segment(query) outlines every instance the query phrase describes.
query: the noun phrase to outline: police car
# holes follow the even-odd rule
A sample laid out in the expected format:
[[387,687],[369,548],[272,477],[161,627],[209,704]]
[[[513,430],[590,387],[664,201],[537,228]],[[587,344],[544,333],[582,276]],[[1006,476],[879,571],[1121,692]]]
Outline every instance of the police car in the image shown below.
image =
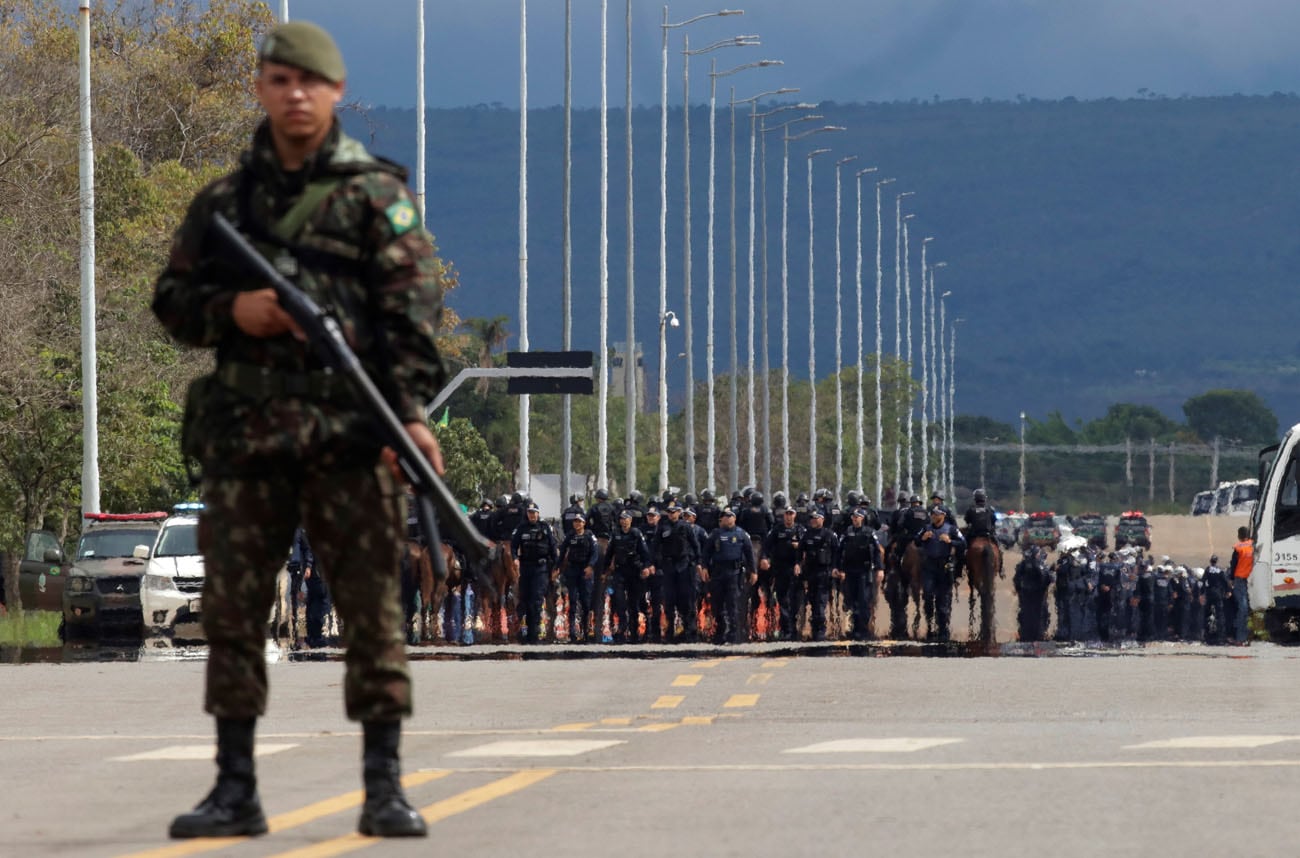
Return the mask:
[[[198,513],[204,508],[202,503],[185,503],[174,506],[172,516],[165,520],[155,545],[145,557],[146,563],[140,594],[144,630],[157,634],[176,634],[180,625],[199,623],[201,607],[201,595],[204,579],[204,561],[198,547]],[[137,558],[142,554],[137,547]]]
[[197,548],[197,510],[191,505],[179,505],[172,515],[162,511],[124,514],[88,513],[77,550],[66,576],[62,597],[63,633],[65,637],[141,636],[145,630],[176,622],[183,614],[197,616],[202,579],[202,561]]

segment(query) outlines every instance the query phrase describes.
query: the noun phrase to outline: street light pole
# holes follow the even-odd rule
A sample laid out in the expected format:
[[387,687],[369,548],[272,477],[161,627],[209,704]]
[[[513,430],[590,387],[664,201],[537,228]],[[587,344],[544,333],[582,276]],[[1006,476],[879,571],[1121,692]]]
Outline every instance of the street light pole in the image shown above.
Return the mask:
[[911,382],[913,378],[912,321],[912,298],[910,290],[910,268],[909,221],[914,218],[914,214],[904,215],[902,236],[903,246],[903,276],[906,316],[906,358],[908,386],[906,393],[907,404],[905,441],[907,450],[906,461],[906,482],[909,492],[914,492],[913,479],[914,474],[913,419],[915,409],[911,388]]
[[[946,291],[938,297],[939,309],[939,323],[934,335],[938,350],[936,359],[932,362],[933,400],[931,417],[935,425],[934,442],[936,453],[935,486],[946,487],[947,470],[946,461],[947,456],[946,383],[947,376],[945,331],[946,327],[944,299],[952,293]],[[941,262],[932,265],[930,271],[930,290],[933,309],[936,291],[935,282],[937,269],[948,266]]]
[[948,407],[948,418],[949,422],[947,435],[949,448],[948,465],[949,470],[948,479],[949,495],[954,494],[955,478],[955,362],[957,331],[957,326],[966,320],[960,318],[954,318],[950,334],[949,356]]
[[[916,192],[907,191],[896,194],[895,269],[895,331],[894,354],[901,367],[902,359],[901,343],[902,293],[902,244],[903,234],[902,201],[904,197],[912,196]],[[904,480],[901,468],[901,452],[903,440],[903,411],[900,400],[896,414],[898,423],[894,448],[893,474],[895,481],[896,492],[910,489],[909,481]],[[907,396],[910,402],[910,390]]]
[[[835,487],[836,498],[843,497],[843,456],[842,371],[842,294],[841,213],[842,205],[841,182],[841,169],[844,164],[856,160],[858,156],[849,156],[836,161],[835,180],[835,259],[836,263],[835,326],[835,362],[836,442]],[[859,277],[858,286],[858,353],[861,354],[861,298]],[[859,415],[858,422],[860,430],[860,387],[859,383]],[[858,269],[860,274],[860,251]],[[859,462],[861,457],[859,441]]]
[[[733,113],[735,105],[747,103],[751,104],[748,194],[748,272],[747,377],[748,469],[748,482],[753,485],[758,483],[756,460],[758,447],[755,408],[755,367],[756,235],[755,176],[757,161],[757,101],[770,96],[797,93],[799,88],[780,88],[743,99],[732,101]],[[762,483],[763,490],[770,492],[770,470]],[[767,391],[765,367],[764,399],[766,404]],[[765,270],[763,302],[766,311]],[[764,330],[763,347],[766,351],[766,330]],[[764,311],[763,324],[766,329],[766,315]],[[763,228],[766,232],[765,207]],[[764,419],[766,428],[766,413]]]
[[[528,322],[528,267],[527,138],[528,134],[527,81],[527,0],[520,0],[520,115],[519,138],[519,209],[520,351],[529,351]],[[520,462],[517,480],[517,488],[527,495],[530,491],[530,396],[523,393],[519,398],[519,428]]]
[[633,47],[632,42],[633,0],[627,0],[625,10],[625,39],[626,43],[625,96],[626,195],[625,202],[626,240],[626,306],[625,311],[626,343],[623,361],[624,368],[626,480],[625,491],[629,493],[636,487],[636,429],[637,401],[635,317],[635,266],[634,175],[632,68]]
[[[561,279],[562,329],[562,349],[567,352],[572,348],[572,309],[571,292],[572,261],[571,222],[572,172],[572,0],[565,0],[564,51],[564,120],[562,191],[562,274]],[[562,395],[561,430],[562,436],[560,492],[563,503],[567,504],[570,493],[569,485],[572,465],[571,395]]]
[[[929,325],[930,333],[929,346],[930,350],[929,363],[929,421],[932,425],[936,419],[936,409],[938,388],[937,384],[938,372],[937,355],[936,300],[932,273],[921,285],[929,292]],[[933,433],[929,442],[933,444],[938,435]],[[937,488],[942,485],[936,480],[931,483]],[[923,422],[925,422],[925,415],[923,410]]]
[[1020,443],[1020,461],[1019,484],[1019,508],[1023,511],[1025,507],[1025,428],[1026,414],[1022,410],[1019,415],[1020,421],[1019,431]]
[[922,489],[926,489],[928,483],[931,491],[937,491],[938,487],[929,477],[929,430],[927,416],[927,404],[934,393],[929,383],[927,359],[927,326],[926,322],[927,282],[928,277],[927,266],[927,245],[934,240],[934,236],[925,236],[921,243],[921,334],[920,341],[921,375],[920,437],[921,455],[920,480]]
[[875,442],[876,464],[875,501],[878,505],[883,504],[884,467],[883,460],[883,409],[882,376],[883,369],[882,312],[882,295],[883,277],[882,254],[882,187],[894,182],[895,178],[886,178],[876,182],[875,189],[876,217],[876,262],[875,295],[875,361],[876,365],[875,380]]
[[[667,161],[668,114],[668,35],[670,30],[684,27],[707,18],[744,14],[742,10],[725,10],[699,15],[677,23],[668,23],[668,6],[664,5],[661,27],[661,101],[660,148],[660,220],[659,269],[660,291],[659,311],[661,319],[666,312],[667,294]],[[688,486],[694,478],[694,467],[693,370],[689,332],[690,316],[689,277],[685,285],[687,300],[684,310],[688,326],[687,349],[687,418],[685,427],[688,464]],[[683,124],[689,129],[689,98],[683,105]],[[689,267],[689,226],[687,231],[686,264]],[[684,175],[689,183],[689,160],[685,161]],[[686,217],[689,225],[689,194],[686,205]],[[684,158],[689,159],[689,144]],[[661,356],[661,364],[667,363]]]
[[824,148],[811,151],[807,155],[808,222],[809,226],[808,253],[809,355],[810,395],[809,417],[809,448],[810,486],[817,486],[817,438],[816,427],[817,411],[816,372],[816,355],[814,249],[813,161],[817,156],[828,153],[829,149]]
[[857,339],[856,343],[858,371],[857,377],[856,422],[857,456],[855,486],[860,489],[864,486],[864,449],[863,412],[864,408],[863,393],[863,379],[865,368],[863,333],[863,284],[862,219],[862,176],[877,171],[875,166],[855,172],[856,190],[856,265]]
[[660,318],[659,329],[659,411],[660,433],[659,482],[660,491],[666,490],[668,485],[667,427],[668,423],[666,367],[666,327],[679,327],[679,321],[674,311],[666,310]]
[[[710,478],[714,467],[715,444],[713,383],[714,286],[715,267],[714,253],[716,134],[716,92],[717,80],[749,69],[783,65],[781,60],[762,60],[744,64],[722,72],[716,71],[716,59],[712,59],[710,67],[710,90],[709,117],[710,121],[708,215],[707,244],[708,249],[707,306],[708,324],[706,377],[709,390],[706,397],[709,417],[708,457]],[[738,361],[736,315],[736,286],[735,181],[736,154],[735,149],[735,104],[733,87],[731,91],[730,120],[730,163],[731,175],[730,198],[730,353],[731,357],[730,412],[729,483],[733,488],[739,486],[739,444],[737,418],[737,379]],[[756,36],[752,39],[744,45],[757,45]]]

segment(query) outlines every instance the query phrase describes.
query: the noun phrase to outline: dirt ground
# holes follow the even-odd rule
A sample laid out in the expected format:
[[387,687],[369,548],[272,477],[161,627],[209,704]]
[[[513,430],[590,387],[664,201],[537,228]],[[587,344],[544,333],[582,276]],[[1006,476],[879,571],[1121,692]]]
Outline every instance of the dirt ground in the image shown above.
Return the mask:
[[[1218,553],[1221,565],[1227,567],[1235,541],[1237,527],[1249,524],[1245,516],[1202,516],[1156,515],[1148,518],[1151,528],[1152,549],[1147,554],[1158,559],[1167,554],[1172,562],[1194,567],[1207,565],[1210,556]],[[1005,578],[998,581],[996,605],[996,635],[999,642],[1016,641],[1015,619],[1016,615],[1016,600],[1012,583],[1012,574],[1021,557],[1019,550],[1013,549],[1005,553],[1004,562]],[[969,639],[969,587],[964,578],[959,584],[952,617],[953,637],[959,640]],[[1110,517],[1108,521],[1108,545],[1113,547],[1113,535],[1117,517]],[[1049,557],[1049,562],[1055,562],[1057,555],[1054,551]]]

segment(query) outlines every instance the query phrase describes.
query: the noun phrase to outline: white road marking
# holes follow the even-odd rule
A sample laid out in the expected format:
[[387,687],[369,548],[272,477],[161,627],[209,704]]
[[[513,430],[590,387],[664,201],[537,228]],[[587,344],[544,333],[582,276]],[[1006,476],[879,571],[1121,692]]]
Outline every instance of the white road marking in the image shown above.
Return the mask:
[[[185,745],[169,746],[146,752],[109,758],[110,761],[132,762],[139,761],[170,761],[211,760],[215,759],[215,746],[209,743],[200,745]],[[298,747],[298,744],[276,744],[260,743],[255,746],[255,757],[262,757]]]
[[1152,741],[1144,743],[1122,746],[1127,749],[1231,749],[1254,748],[1291,741],[1300,741],[1300,736],[1292,735],[1224,735],[1220,736],[1194,736]]
[[549,757],[574,756],[626,743],[625,740],[539,740],[532,741],[518,740],[516,741],[501,741],[449,753],[447,756],[458,757]]
[[829,741],[787,750],[781,752],[787,754],[860,753],[910,753],[944,745],[958,743],[965,740],[950,738],[916,738],[900,737],[898,738],[860,738]]

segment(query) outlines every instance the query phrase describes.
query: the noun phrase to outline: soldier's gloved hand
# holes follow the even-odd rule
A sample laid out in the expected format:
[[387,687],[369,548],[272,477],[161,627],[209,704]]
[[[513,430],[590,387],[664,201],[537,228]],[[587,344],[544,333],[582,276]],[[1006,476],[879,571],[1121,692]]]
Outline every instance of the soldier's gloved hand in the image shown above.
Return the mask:
[[305,334],[293,319],[280,305],[274,289],[268,288],[237,293],[231,307],[231,314],[234,322],[243,333],[256,337],[265,338],[290,333],[299,341],[306,341]]

